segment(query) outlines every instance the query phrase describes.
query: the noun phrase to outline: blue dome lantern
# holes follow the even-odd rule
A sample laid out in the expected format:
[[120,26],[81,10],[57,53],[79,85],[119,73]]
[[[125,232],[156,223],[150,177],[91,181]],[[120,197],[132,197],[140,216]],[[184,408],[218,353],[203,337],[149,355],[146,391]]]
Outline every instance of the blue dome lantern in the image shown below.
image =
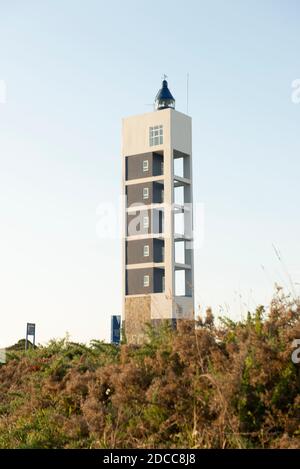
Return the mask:
[[169,108],[175,109],[175,100],[170,91],[168,87],[168,84],[165,78],[162,83],[162,87],[158,92],[155,99],[155,106],[156,110],[160,110],[164,109]]

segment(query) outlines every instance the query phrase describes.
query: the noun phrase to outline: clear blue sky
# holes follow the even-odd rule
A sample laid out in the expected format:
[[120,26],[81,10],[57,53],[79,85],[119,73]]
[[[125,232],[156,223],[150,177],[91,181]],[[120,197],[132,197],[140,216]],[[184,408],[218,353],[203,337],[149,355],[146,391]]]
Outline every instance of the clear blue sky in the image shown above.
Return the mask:
[[117,204],[121,189],[120,133],[122,116],[147,112],[159,87],[162,74],[166,73],[179,111],[186,112],[186,72],[190,74],[190,113],[193,119],[194,199],[205,206],[204,244],[196,253],[196,301],[203,306],[212,305],[216,314],[228,307],[232,317],[238,317],[257,303],[267,304],[272,294],[274,281],[288,285],[288,276],[274,254],[272,242],[280,249],[287,269],[295,283],[300,282],[300,228],[299,205],[300,141],[299,136],[300,106],[291,101],[291,83],[300,76],[300,2],[295,0],[201,1],[100,1],[52,0],[2,1],[0,20],[0,80],[5,80],[7,90],[6,103],[0,103],[0,348],[24,336],[26,321],[37,322],[38,341],[43,342],[69,332],[74,340],[87,341],[93,338],[108,339],[110,315],[121,311],[121,245],[118,240],[104,241],[97,237],[97,206],[104,201]]

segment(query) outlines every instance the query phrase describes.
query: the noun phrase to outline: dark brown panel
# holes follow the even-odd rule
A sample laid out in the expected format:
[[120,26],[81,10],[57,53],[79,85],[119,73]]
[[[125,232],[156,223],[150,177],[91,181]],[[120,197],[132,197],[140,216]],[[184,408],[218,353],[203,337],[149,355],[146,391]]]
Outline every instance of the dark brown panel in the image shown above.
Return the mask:
[[[126,242],[126,264],[133,264],[150,262],[154,262],[153,257],[153,239],[151,238],[148,239],[129,241]],[[149,246],[149,256],[144,256],[144,248],[145,244]]]
[[[163,253],[164,241],[159,239],[149,238],[150,239],[135,240],[126,242],[126,264],[134,264],[150,262],[163,262]],[[149,256],[144,256],[144,248],[145,244],[149,246]]]
[[[140,269],[128,269],[126,273],[126,294],[129,295],[145,294],[155,293],[159,293],[163,291],[163,283],[164,269],[156,268],[144,268]],[[149,286],[144,288],[144,276],[149,274]]]
[[[130,180],[135,179],[161,175],[162,173],[162,169],[163,155],[161,154],[155,153],[149,152],[151,153],[146,153],[137,155],[127,156],[126,159],[126,180]],[[148,161],[148,171],[143,171],[143,161]]]
[[[142,210],[138,209],[134,213],[130,211],[127,215],[127,235],[130,236],[141,235],[154,233],[163,233],[163,210],[156,209],[150,210]],[[148,229],[146,226],[145,228],[144,219],[148,217]]]

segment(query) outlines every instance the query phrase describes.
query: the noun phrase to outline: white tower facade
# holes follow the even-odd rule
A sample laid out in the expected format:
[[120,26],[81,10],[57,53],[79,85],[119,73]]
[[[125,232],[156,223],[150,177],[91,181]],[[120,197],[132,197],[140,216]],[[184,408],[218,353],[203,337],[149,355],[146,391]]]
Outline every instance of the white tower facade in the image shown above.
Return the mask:
[[193,192],[192,181],[192,133],[190,117],[173,109],[175,102],[164,79],[163,86],[156,98],[156,111],[123,119],[122,138],[123,184],[123,192],[126,201],[124,223],[123,254],[123,285],[124,289],[123,316],[126,338],[129,343],[142,343],[145,337],[144,331],[146,323],[156,324],[162,320],[168,320],[175,325],[179,319],[194,319],[193,221],[192,196]]

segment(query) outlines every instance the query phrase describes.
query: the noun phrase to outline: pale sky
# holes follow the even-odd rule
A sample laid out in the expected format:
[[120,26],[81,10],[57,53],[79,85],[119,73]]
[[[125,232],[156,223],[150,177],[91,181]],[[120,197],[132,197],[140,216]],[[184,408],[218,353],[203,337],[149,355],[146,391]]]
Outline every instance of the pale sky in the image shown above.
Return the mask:
[[[298,0],[153,1],[35,0],[0,0],[0,312],[1,316],[0,347],[7,346],[24,337],[26,322],[37,322],[37,341],[43,343],[54,337],[63,337],[67,330],[73,340],[87,342],[92,338],[108,340],[110,330],[110,315],[121,312],[121,243],[119,239],[104,240],[97,237],[97,208],[102,202],[117,206],[121,190],[121,120],[124,116],[148,112],[165,73],[178,110],[186,113],[186,76],[189,72],[189,112],[193,120],[193,154],[194,200],[204,206],[205,224],[196,228],[204,231],[204,243],[195,252],[195,284],[196,302],[204,308],[211,304],[217,316],[221,310],[236,319],[257,304],[270,302],[275,281],[284,285],[299,292],[300,274],[300,219],[299,215],[300,187],[300,104],[292,99],[292,83],[300,77],[300,4]],[[284,263],[279,263],[271,244],[280,250]]]

